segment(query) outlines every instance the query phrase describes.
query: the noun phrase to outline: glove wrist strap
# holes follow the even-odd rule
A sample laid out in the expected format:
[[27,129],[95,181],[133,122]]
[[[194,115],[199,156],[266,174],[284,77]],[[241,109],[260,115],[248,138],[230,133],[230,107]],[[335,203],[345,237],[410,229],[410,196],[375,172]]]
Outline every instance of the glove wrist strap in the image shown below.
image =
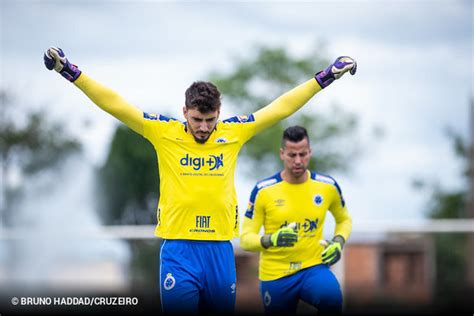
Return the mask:
[[271,234],[267,234],[267,235],[262,236],[260,240],[261,244],[263,248],[267,249],[272,246],[271,238]]
[[73,82],[80,76],[81,72],[77,67],[77,66],[72,64],[67,61],[60,73],[62,76],[71,82]]
[[330,85],[335,79],[334,75],[330,70],[331,65],[328,69],[321,71],[315,74],[315,78],[318,83],[323,89]]
[[344,237],[340,236],[341,235],[337,235],[333,237],[332,241],[337,242],[341,245],[341,250],[344,247],[345,241]]

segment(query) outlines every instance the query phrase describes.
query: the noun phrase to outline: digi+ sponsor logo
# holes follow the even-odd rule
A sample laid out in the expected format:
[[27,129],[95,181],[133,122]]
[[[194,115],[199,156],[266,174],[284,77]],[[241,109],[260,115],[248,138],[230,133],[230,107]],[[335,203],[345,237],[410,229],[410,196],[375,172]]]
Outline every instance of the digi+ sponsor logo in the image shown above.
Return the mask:
[[195,171],[201,170],[202,167],[207,166],[208,166],[209,170],[210,171],[214,170],[218,170],[219,168],[224,166],[223,159],[223,155],[222,153],[219,155],[208,155],[208,157],[207,158],[203,157],[193,157],[188,154],[187,154],[182,158],[180,160],[180,164],[183,166],[188,166],[192,167]]
[[[318,224],[319,220],[317,217],[315,220],[313,220],[306,218],[303,223],[297,222],[296,225],[296,232],[299,232],[302,228],[304,233],[308,233],[312,232],[318,228]],[[282,228],[289,225],[288,221],[286,221],[279,227]]]

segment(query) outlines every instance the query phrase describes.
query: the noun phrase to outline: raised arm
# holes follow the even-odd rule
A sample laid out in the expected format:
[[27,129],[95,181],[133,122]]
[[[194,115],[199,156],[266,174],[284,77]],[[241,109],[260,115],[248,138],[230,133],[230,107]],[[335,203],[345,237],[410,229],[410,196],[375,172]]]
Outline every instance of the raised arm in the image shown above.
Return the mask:
[[74,65],[69,62],[64,53],[60,48],[51,47],[44,53],[44,60],[46,67],[50,70],[55,70],[68,80],[72,82],[80,89],[100,108],[115,117],[137,133],[143,135],[143,112],[139,109],[128,102],[115,92],[99,83],[82,72]]
[[326,70],[318,72],[315,77],[300,85],[279,97],[268,105],[254,113],[256,125],[256,134],[294,113],[310,100],[314,95],[331,84],[334,80],[338,79],[349,70],[352,75],[356,74],[357,64],[354,59],[346,56],[342,56],[337,58],[335,62],[329,66]]

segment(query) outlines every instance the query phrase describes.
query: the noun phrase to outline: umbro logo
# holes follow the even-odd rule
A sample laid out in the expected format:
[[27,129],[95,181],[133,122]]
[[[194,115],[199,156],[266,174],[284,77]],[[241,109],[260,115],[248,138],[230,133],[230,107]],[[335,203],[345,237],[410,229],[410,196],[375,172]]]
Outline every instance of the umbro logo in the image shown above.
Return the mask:
[[273,202],[275,202],[275,206],[280,207],[285,205],[285,200],[283,199],[278,199]]

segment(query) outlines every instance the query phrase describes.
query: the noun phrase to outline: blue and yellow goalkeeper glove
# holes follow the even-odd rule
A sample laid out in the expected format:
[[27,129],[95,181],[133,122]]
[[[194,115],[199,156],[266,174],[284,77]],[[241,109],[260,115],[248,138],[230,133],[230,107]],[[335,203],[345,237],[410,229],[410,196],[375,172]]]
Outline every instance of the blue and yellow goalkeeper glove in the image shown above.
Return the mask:
[[338,261],[340,260],[342,253],[342,249],[344,245],[345,242],[343,237],[338,235],[331,240],[333,241],[320,240],[320,244],[325,247],[324,251],[322,253],[322,262],[330,266],[334,264]]
[[316,80],[322,88],[325,88],[331,84],[335,80],[340,78],[345,72],[349,71],[351,75],[355,74],[357,69],[357,65],[356,61],[352,58],[347,56],[341,56],[336,59],[334,63],[330,65],[324,70],[316,73],[315,78]]
[[73,82],[80,76],[81,72],[76,65],[72,64],[69,62],[61,48],[53,47],[49,47],[44,54],[44,62],[47,69],[52,70],[53,69],[59,73],[65,78],[71,82]]
[[299,238],[295,229],[296,225],[291,224],[282,228],[272,234],[268,234],[261,237],[261,243],[264,248],[275,247],[293,247]]

